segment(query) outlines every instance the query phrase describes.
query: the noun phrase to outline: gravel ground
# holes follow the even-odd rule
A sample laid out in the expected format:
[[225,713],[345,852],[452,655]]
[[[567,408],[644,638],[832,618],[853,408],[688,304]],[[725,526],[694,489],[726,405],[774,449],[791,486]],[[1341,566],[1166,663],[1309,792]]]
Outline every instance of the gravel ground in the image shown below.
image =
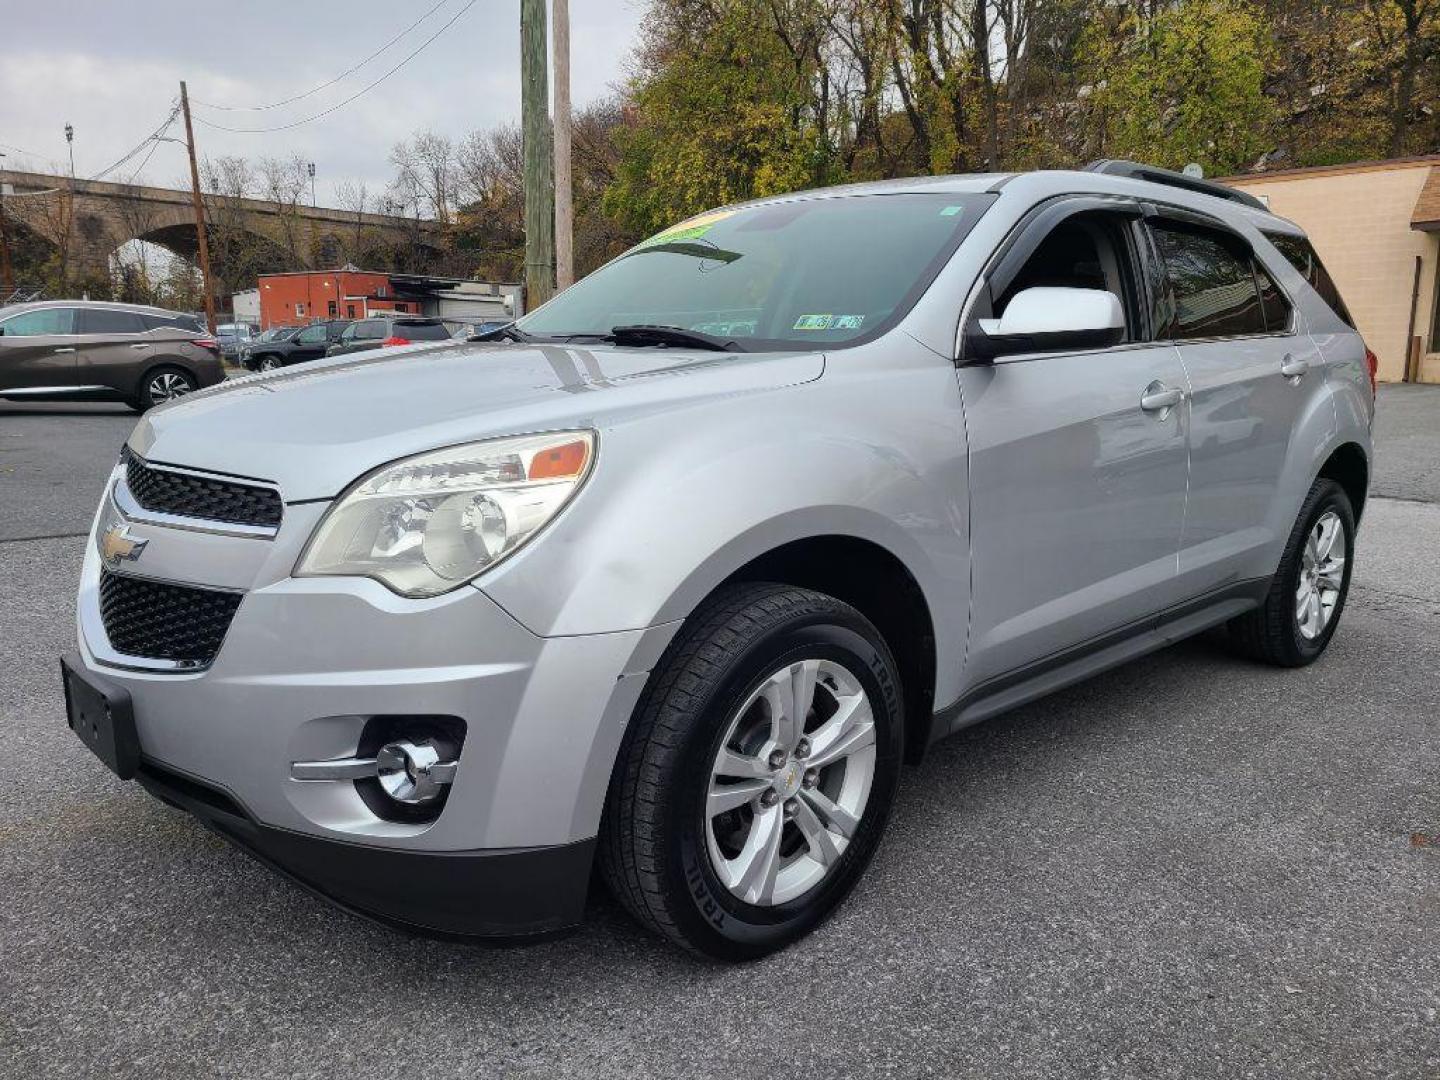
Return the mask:
[[[72,644],[71,606],[81,539],[0,541],[0,722],[9,750],[0,761],[0,1077],[394,1076],[413,1071],[429,1077],[1003,1077],[1440,1077],[1440,707],[1440,505],[1376,498],[1365,514],[1350,605],[1326,659],[1307,670],[1280,672],[1235,659],[1209,638],[1175,647],[952,738],[906,776],[889,835],[860,889],[827,926],[788,953],[739,969],[700,964],[648,938],[597,890],[582,930],[560,941],[519,949],[456,946],[407,938],[334,912],[105,770],[64,727],[55,656]],[[0,407],[0,539],[81,532],[130,417],[75,409],[60,421],[33,406],[10,413]],[[1403,389],[1382,399],[1381,486],[1433,499],[1440,402]],[[1403,411],[1419,434],[1392,433]],[[37,491],[54,497],[18,516]]]

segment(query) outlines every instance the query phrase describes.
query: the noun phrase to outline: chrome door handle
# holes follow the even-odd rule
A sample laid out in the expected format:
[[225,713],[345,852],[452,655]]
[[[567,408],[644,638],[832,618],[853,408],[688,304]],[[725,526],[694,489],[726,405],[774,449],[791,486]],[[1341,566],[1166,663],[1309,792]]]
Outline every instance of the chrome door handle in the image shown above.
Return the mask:
[[1310,366],[1308,361],[1302,358],[1297,359],[1287,355],[1282,362],[1280,370],[1283,377],[1298,379],[1307,373]]
[[59,347],[54,350],[55,354],[68,353],[73,353],[77,350],[73,347]]
[[150,347],[150,343],[131,343],[128,348],[135,349],[145,349]]
[[1182,389],[1168,387],[1158,380],[1149,384],[1142,393],[1139,406],[1145,411],[1158,413],[1161,420],[1166,419],[1170,411],[1183,401],[1184,393]]

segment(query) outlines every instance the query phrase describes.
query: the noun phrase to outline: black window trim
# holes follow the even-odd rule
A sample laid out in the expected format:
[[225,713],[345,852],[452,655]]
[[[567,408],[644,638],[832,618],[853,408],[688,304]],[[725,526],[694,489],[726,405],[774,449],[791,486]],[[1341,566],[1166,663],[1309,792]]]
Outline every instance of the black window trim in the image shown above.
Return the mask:
[[[1154,339],[1152,299],[1149,294],[1148,253],[1135,237],[1133,229],[1145,216],[1145,204],[1133,196],[1091,192],[1074,192],[1047,197],[1026,210],[990,253],[964,302],[956,329],[954,352],[956,366],[986,366],[1049,359],[1131,351],[1164,343]],[[996,361],[968,359],[964,352],[964,332],[973,319],[986,317],[977,308],[992,312],[997,283],[1001,294],[1041,242],[1063,221],[1082,213],[1109,213],[1120,219],[1131,219],[1131,228],[1126,230],[1126,245],[1135,265],[1139,339],[1099,349],[1041,351],[1008,355]]]
[[[1156,343],[1168,343],[1176,346],[1206,344],[1220,342],[1295,337],[1298,333],[1298,308],[1293,298],[1258,254],[1253,243],[1242,233],[1221,219],[1186,208],[1147,200],[1150,211],[1146,215],[1147,232],[1151,230],[1150,221],[1155,218],[1172,220],[1198,228],[1210,229],[1226,235],[1243,245],[1249,256],[1252,280],[1256,283],[1257,301],[1260,297],[1259,281],[1255,274],[1255,264],[1257,260],[1265,270],[1288,305],[1290,314],[1288,325],[1282,330],[1253,333],[1184,338],[1174,336],[1160,337],[1160,327],[1153,328]],[[1150,244],[1163,271],[1164,257],[1151,233]],[[1175,301],[1168,274],[1162,274],[1172,308]]]

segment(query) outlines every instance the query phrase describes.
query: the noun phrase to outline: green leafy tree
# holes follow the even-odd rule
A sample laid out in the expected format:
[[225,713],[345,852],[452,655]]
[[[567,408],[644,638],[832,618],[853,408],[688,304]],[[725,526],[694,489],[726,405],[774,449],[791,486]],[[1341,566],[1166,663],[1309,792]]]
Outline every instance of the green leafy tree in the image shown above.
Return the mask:
[[1198,161],[1210,173],[1233,173],[1248,167],[1272,145],[1275,108],[1265,93],[1266,72],[1272,56],[1265,19],[1247,0],[1188,0],[1147,17],[1131,11],[1117,23],[1097,18],[1080,43],[1081,55],[1096,84],[1087,109],[1103,155],[1135,158],[1172,168]]

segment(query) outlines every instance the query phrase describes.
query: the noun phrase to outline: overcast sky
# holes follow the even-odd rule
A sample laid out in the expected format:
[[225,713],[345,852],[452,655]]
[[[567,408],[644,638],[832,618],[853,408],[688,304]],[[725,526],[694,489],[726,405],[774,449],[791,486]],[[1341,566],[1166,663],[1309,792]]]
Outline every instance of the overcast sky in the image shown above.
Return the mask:
[[[303,119],[340,102],[384,74],[463,9],[470,0],[229,0],[49,0],[4,2],[0,38],[0,166],[19,169],[68,168],[63,126],[73,124],[76,175],[90,177],[129,151],[165,119],[182,78],[187,80],[195,116],[234,128],[272,127]],[[518,0],[474,0],[472,7],[412,60],[363,96],[330,115],[287,131],[264,134],[230,134],[197,124],[196,141],[202,155],[287,156],[295,152],[316,163],[318,202],[333,204],[333,186],[348,179],[364,180],[377,194],[394,174],[386,159],[394,142],[424,127],[455,137],[520,117]],[[622,80],[644,0],[572,0],[572,96],[577,107],[604,96]],[[358,63],[439,3],[438,9],[382,54],[320,93],[265,112],[219,111],[196,102],[241,106],[272,103],[306,92]],[[139,179],[173,187],[189,176],[182,145],[162,143]],[[137,160],[106,179],[127,179]],[[179,121],[169,134],[184,137]]]

